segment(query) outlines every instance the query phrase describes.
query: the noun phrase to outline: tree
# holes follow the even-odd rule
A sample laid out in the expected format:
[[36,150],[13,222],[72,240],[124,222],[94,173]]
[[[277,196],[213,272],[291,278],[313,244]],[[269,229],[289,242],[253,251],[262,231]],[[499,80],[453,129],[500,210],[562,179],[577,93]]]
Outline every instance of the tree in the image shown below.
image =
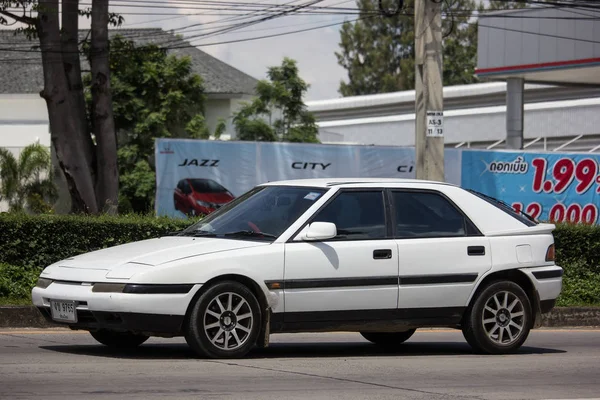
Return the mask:
[[286,57],[280,66],[270,67],[267,74],[268,80],[260,80],[256,87],[257,98],[246,104],[235,114],[233,121],[239,140],[258,141],[271,141],[304,142],[318,143],[318,129],[315,118],[311,113],[307,111],[302,98],[310,86],[300,77],[296,61]]
[[[353,23],[345,23],[340,32],[340,52],[336,52],[337,61],[348,73],[348,82],[341,81],[339,91],[344,96],[349,96],[391,92],[414,89],[415,79],[414,54],[414,16],[409,11],[414,9],[414,0],[405,0],[404,10],[393,16],[387,17],[379,13],[379,0],[356,0],[360,13],[360,20]],[[470,21],[473,11],[477,9],[475,0],[452,0],[443,2],[442,11],[445,16],[443,23],[443,85],[467,84],[476,82],[475,72],[477,52],[477,24]],[[498,1],[491,1],[490,9],[522,7],[525,3]],[[382,0],[382,6],[392,10],[396,0]],[[487,10],[480,2],[478,9],[482,13]]]
[[[111,213],[116,211],[117,190],[116,149],[110,109],[110,92],[107,54],[107,24],[121,24],[122,18],[108,12],[108,0],[93,0],[91,10],[79,10],[79,0],[49,0],[0,0],[0,24],[9,25],[18,21],[25,26],[17,30],[32,39],[38,38],[42,59],[44,88],[40,94],[46,101],[49,117],[52,144],[69,189],[73,211],[91,213],[106,211]],[[94,110],[89,121],[86,117],[78,43],[78,19],[81,14],[92,18],[92,46],[94,55],[90,60],[95,83]],[[59,16],[59,9],[62,5],[62,25]],[[23,9],[22,14],[14,13],[13,9]]]
[[11,152],[4,148],[0,148],[0,200],[7,201],[11,212],[16,212],[26,210],[37,213],[50,211],[57,196],[57,190],[53,182],[50,153],[47,148],[39,144],[35,143],[24,148],[17,159]]
[[[121,211],[147,212],[152,210],[155,192],[154,145],[155,137],[175,137],[208,139],[211,135],[204,118],[204,90],[201,77],[192,72],[191,58],[168,55],[167,51],[151,44],[138,46],[134,42],[117,35],[110,42],[110,59],[112,99],[112,106],[118,145],[119,187],[119,206]],[[93,84],[91,75],[85,75],[84,80],[86,97],[89,113],[93,114]],[[218,138],[225,129],[225,121],[220,121],[213,135]],[[86,47],[86,53],[90,56],[90,48]]]

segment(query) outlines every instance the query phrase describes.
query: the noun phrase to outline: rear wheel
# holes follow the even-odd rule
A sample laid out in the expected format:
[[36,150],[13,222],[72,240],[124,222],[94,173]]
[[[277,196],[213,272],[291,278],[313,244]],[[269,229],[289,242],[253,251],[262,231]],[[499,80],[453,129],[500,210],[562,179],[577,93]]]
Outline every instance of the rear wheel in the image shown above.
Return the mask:
[[361,332],[361,335],[367,340],[377,345],[388,348],[392,348],[396,347],[400,345],[411,337],[415,333],[416,329],[412,329],[407,331],[401,332]]
[[528,336],[533,322],[531,306],[528,296],[520,286],[510,281],[500,281],[489,285],[478,295],[465,318],[465,323],[463,327],[463,334],[468,343],[478,352],[492,354],[502,354],[514,352],[524,343]]
[[259,302],[254,295],[246,286],[234,281],[228,281],[215,284],[198,298],[191,311],[188,325],[185,336],[187,342],[196,353],[214,358],[237,358],[245,356],[256,343],[260,330],[262,321]]
[[119,332],[107,330],[99,330],[97,331],[90,331],[91,336],[100,343],[112,348],[121,349],[129,349],[136,348],[150,338],[148,336],[140,335],[129,332]]

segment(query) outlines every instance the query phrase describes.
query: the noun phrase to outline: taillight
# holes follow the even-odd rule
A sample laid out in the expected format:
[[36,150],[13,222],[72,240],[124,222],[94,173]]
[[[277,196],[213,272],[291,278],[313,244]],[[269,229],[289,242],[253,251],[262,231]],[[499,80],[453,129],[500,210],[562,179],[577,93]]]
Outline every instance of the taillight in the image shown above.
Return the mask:
[[555,261],[555,246],[553,242],[552,246],[551,244],[547,250],[546,257],[546,261]]

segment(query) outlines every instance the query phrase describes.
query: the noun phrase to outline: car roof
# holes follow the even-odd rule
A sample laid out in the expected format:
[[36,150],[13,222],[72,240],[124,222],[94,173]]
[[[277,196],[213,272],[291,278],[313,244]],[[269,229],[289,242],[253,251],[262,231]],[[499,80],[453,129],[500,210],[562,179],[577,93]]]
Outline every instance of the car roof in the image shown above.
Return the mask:
[[261,186],[295,186],[312,187],[327,188],[335,186],[340,187],[351,187],[359,185],[369,186],[406,185],[432,185],[457,186],[452,184],[443,182],[412,179],[386,178],[315,178],[311,179],[302,179],[275,181],[261,184]]

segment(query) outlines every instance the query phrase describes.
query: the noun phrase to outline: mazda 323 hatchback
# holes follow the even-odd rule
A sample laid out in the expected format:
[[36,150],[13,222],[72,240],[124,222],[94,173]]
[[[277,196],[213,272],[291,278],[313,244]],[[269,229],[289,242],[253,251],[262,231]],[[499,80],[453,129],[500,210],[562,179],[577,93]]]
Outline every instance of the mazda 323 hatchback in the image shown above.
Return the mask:
[[499,354],[516,351],[526,340],[531,329],[540,326],[542,314],[551,311],[561,290],[563,269],[554,262],[554,225],[538,223],[491,198],[445,183],[410,180],[372,179],[322,179],[276,182],[259,185],[183,231],[168,236],[121,245],[68,258],[45,268],[32,292],[34,303],[49,320],[88,331],[96,340],[108,346],[124,348],[138,346],[152,336],[170,337],[183,336],[199,355],[217,358],[242,357],[255,346],[267,347],[270,334],[282,332],[355,331],[377,345],[392,348],[409,339],[419,327],[449,327],[462,330],[467,341],[477,352]]

